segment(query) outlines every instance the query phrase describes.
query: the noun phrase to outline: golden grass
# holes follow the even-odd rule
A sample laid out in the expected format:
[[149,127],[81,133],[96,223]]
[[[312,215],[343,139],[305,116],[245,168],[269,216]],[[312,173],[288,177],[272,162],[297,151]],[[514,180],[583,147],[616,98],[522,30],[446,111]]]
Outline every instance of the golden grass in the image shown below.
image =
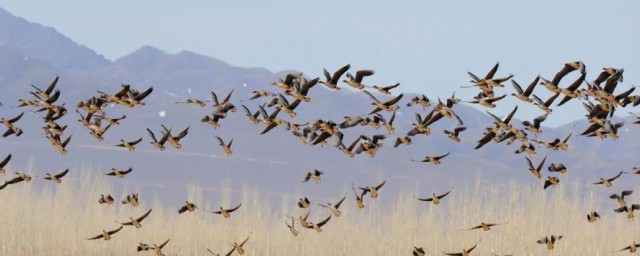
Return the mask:
[[[608,255],[630,244],[635,239],[640,242],[640,235],[636,235],[639,221],[628,222],[625,214],[616,214],[611,209],[617,206],[614,200],[598,196],[599,188],[587,187],[588,193],[577,197],[581,185],[566,184],[543,191],[540,186],[510,184],[491,188],[473,189],[457,188],[437,206],[414,199],[416,191],[422,196],[428,196],[433,192],[425,188],[405,191],[392,201],[385,197],[385,190],[380,191],[384,201],[365,198],[365,210],[357,210],[349,187],[341,191],[349,196],[342,207],[343,215],[339,218],[333,217],[321,233],[303,229],[298,237],[292,236],[284,223],[286,214],[301,215],[306,212],[294,207],[298,195],[289,195],[282,198],[282,206],[274,207],[263,203],[263,194],[244,188],[240,198],[231,198],[228,181],[219,185],[224,188],[217,198],[203,198],[202,190],[195,187],[188,188],[189,200],[204,208],[215,209],[220,202],[229,205],[242,201],[243,205],[228,221],[217,215],[201,211],[177,215],[178,205],[168,205],[141,192],[141,206],[136,208],[118,203],[124,195],[135,191],[114,192],[109,178],[93,175],[87,168],[73,172],[59,185],[49,184],[43,189],[35,189],[31,183],[12,185],[0,192],[0,255],[135,255],[138,242],[161,243],[169,237],[170,242],[163,251],[168,255],[207,255],[207,247],[224,255],[230,248],[230,243],[243,241],[251,232],[251,238],[245,247],[248,255],[410,255],[413,246],[423,246],[429,255],[440,255],[444,252],[458,252],[480,242],[473,255],[511,254],[518,255],[544,255],[548,253],[544,246],[536,244],[536,240],[546,235],[559,234],[566,236],[557,243],[555,255]],[[103,229],[111,230],[120,226],[113,220],[126,221],[130,216],[137,217],[150,208],[154,209],[140,230],[127,226],[109,241],[86,241],[87,237],[96,236]],[[484,222],[492,223],[509,222],[488,232],[464,230]],[[313,201],[310,221],[318,221],[327,217],[330,213],[328,209],[317,207]],[[97,204],[99,194],[110,192],[118,204],[112,207]],[[597,210],[603,217],[597,224],[587,224],[586,213]],[[627,201],[635,202],[635,194]],[[610,188],[607,193],[620,192]]]

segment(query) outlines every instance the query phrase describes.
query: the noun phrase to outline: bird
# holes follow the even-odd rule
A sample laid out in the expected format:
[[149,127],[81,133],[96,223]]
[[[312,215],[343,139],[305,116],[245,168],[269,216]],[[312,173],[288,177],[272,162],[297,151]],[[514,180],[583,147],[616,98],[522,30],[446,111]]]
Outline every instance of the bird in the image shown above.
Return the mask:
[[311,178],[312,179],[317,183],[319,183],[320,182],[322,178],[320,177],[325,173],[316,169],[312,172],[308,172],[305,176],[303,182],[304,183],[308,182]]
[[292,92],[288,91],[286,93],[291,96],[295,98],[306,102],[310,102],[311,98],[307,96],[309,89],[316,85],[318,83],[319,79],[320,78],[315,78],[315,79],[308,81],[302,85],[297,84],[293,86],[297,89],[296,90]]
[[177,104],[194,104],[204,108],[206,106],[206,102],[210,102],[206,100],[202,100],[194,98],[190,98],[183,101],[174,102]]
[[425,256],[426,254],[425,250],[423,249],[425,248],[419,247],[415,247],[414,245],[414,249],[412,253],[413,256]]
[[116,221],[118,223],[124,226],[133,226],[136,228],[140,228],[142,227],[141,222],[151,213],[152,209],[149,209],[146,213],[139,217],[135,219],[132,217],[128,218],[131,220],[128,222],[121,223]]
[[110,240],[112,235],[113,235],[121,230],[124,226],[121,225],[120,227],[114,230],[108,231],[108,232],[104,230],[103,229],[102,234],[97,235],[97,236],[89,238],[86,239],[88,240],[92,240],[103,239],[106,241]]
[[372,70],[360,70],[355,72],[355,77],[349,73],[346,74],[348,80],[344,80],[342,81],[346,83],[350,86],[356,89],[364,89],[366,86],[362,84],[362,81],[364,77],[373,75],[375,72]]
[[366,191],[364,190],[361,191],[361,194],[358,194],[355,189],[356,188],[352,186],[352,189],[356,198],[356,202],[358,209],[363,209],[365,208],[364,201],[364,197],[366,193]]
[[135,145],[142,141],[142,138],[137,139],[139,140],[131,141],[126,141],[122,139],[120,141],[123,143],[115,145],[118,147],[123,147],[129,150],[130,151],[134,151],[135,149]]
[[18,137],[23,134],[23,130],[13,124],[20,120],[24,113],[25,112],[21,112],[20,114],[13,118],[9,119],[0,118],[0,122],[4,124],[7,128],[7,130],[3,135],[3,137],[7,137],[13,134],[14,134]]
[[6,156],[2,162],[0,162],[0,174],[7,172],[5,168],[11,159],[12,155],[10,154]]
[[300,198],[297,203],[297,204],[299,208],[303,208],[304,209],[309,208],[310,204],[310,202],[308,198],[306,197],[302,198]]
[[377,198],[379,195],[379,190],[385,185],[387,181],[385,180],[376,186],[372,187],[364,187],[366,188],[360,187],[359,189],[363,191],[362,196],[367,195],[365,194],[370,193],[370,197],[373,199]]
[[544,164],[546,160],[547,156],[546,155],[540,163],[539,163],[537,167],[534,167],[532,160],[525,156],[525,159],[527,163],[529,170],[533,175],[539,179],[543,178],[542,177],[541,171]]
[[539,97],[534,94],[533,93],[533,98],[535,101],[534,105],[538,106],[539,108],[547,113],[550,113],[554,111],[550,108],[550,107],[558,96],[560,95],[560,93],[556,93],[556,94],[547,99],[547,101],[542,101]]
[[627,196],[631,195],[634,192],[631,190],[625,190],[621,192],[620,195],[616,194],[613,194],[608,198],[612,199],[616,199],[616,200],[620,205],[621,206],[625,206],[627,205],[624,199]]
[[23,181],[28,182],[30,182],[32,178],[28,175],[24,173],[19,172],[15,172],[18,176],[10,180],[6,181],[0,186],[0,190],[4,189],[5,187],[9,185],[18,183]]
[[469,256],[472,251],[477,247],[477,244],[472,247],[468,249],[463,249],[461,253],[445,253],[446,255],[453,256]]
[[292,222],[290,226],[286,219],[285,222],[286,225],[289,229],[293,236],[297,236],[299,235],[299,231],[295,228],[295,221],[293,217],[292,216],[290,217]]
[[341,89],[338,85],[339,80],[340,82],[340,77],[346,72],[347,72],[350,67],[350,64],[348,64],[334,72],[333,77],[325,68],[324,70],[324,74],[326,81],[321,81],[318,83],[324,84],[327,88],[337,90],[341,90]]
[[492,98],[487,98],[478,96],[475,100],[471,101],[467,101],[467,103],[478,104],[488,108],[495,108],[496,106],[495,102],[499,101],[505,98],[506,96],[506,94],[501,96]]
[[537,85],[540,78],[541,77],[537,76],[524,91],[521,87],[515,80],[511,80],[513,86],[516,91],[516,93],[511,94],[518,99],[527,103],[531,103],[534,101],[530,97],[535,88],[536,84]]
[[614,212],[619,213],[625,212],[627,213],[627,217],[629,221],[633,221],[634,217],[633,211],[636,210],[640,210],[640,204],[632,204],[631,206],[625,205],[626,206],[622,206],[616,209],[614,209]]
[[548,168],[549,171],[552,172],[561,172],[559,173],[564,174],[568,171],[567,170],[566,166],[562,163],[552,163]]
[[432,193],[432,197],[428,198],[419,198],[414,196],[417,200],[422,201],[429,202],[433,202],[434,205],[438,205],[440,203],[440,199],[441,199],[447,196],[452,190],[449,191],[445,193],[437,196],[436,195],[435,193]]
[[157,139],[152,131],[148,128],[147,127],[147,131],[152,140],[151,144],[155,147],[161,151],[163,151],[167,148],[164,145],[170,136],[171,135],[170,132],[164,133],[160,140],[157,140]]
[[400,84],[401,83],[397,83],[389,86],[383,86],[385,87],[374,85],[371,87],[375,89],[382,94],[386,95],[390,95],[391,94],[390,90],[395,88],[399,86]]
[[219,143],[219,146],[223,148],[224,151],[228,158],[229,157],[233,154],[233,151],[231,150],[232,142],[233,144],[233,139],[230,140],[228,144],[225,144],[223,140],[220,137],[216,136],[217,139]]
[[134,96],[133,97],[129,97],[125,100],[127,101],[129,107],[141,106],[146,105],[144,101],[143,103],[142,100],[152,93],[154,87],[150,87],[145,91],[141,93],[137,93],[133,94],[131,89],[129,91],[130,96]]
[[98,200],[99,204],[105,204],[105,203],[109,205],[113,205],[114,201],[113,197],[110,195],[104,196],[102,193],[100,196],[100,199]]
[[383,102],[379,100],[374,96],[372,94],[365,90],[363,90],[365,94],[369,96],[373,101],[371,104],[377,107],[368,114],[370,115],[374,114],[382,110],[385,110],[391,112],[397,111],[399,107],[395,105],[403,97],[403,93],[397,96],[392,99],[385,102]]
[[466,130],[467,128],[464,126],[460,126],[462,127],[457,127],[452,130],[453,131],[445,130],[443,131],[450,139],[456,142],[461,142],[461,140],[459,137],[459,133]]
[[67,139],[62,142],[59,136],[53,136],[52,139],[52,143],[55,149],[56,148],[63,156],[67,154],[67,150],[66,148],[72,137],[72,135],[70,135]]
[[636,244],[635,241],[631,243],[632,244],[624,248],[619,250],[618,252],[622,251],[629,250],[630,253],[635,254],[633,253],[637,252],[637,248],[640,247],[640,244]]
[[602,178],[600,178],[600,181],[592,183],[592,184],[597,185],[601,184],[605,186],[606,187],[610,187],[612,186],[612,182],[621,176],[621,175],[627,173],[622,171],[619,174],[613,177],[608,179]]
[[547,180],[545,180],[543,188],[545,189],[549,187],[550,186],[554,186],[554,187],[558,185],[560,181],[559,180],[557,177],[549,176]]
[[532,132],[537,138],[542,132],[541,127],[541,123],[545,121],[548,116],[548,113],[544,113],[546,114],[537,117],[531,122],[527,121],[523,121],[521,125],[525,126],[525,130]]
[[542,82],[540,84],[545,86],[549,91],[556,93],[560,93],[561,89],[559,88],[559,84],[562,78],[573,71],[580,70],[580,73],[585,74],[586,68],[584,64],[579,61],[574,62],[566,63],[563,67],[554,77],[551,81],[545,79],[541,77]]
[[243,247],[249,239],[251,234],[242,242],[243,243],[238,244],[234,242],[233,247],[234,247],[236,252],[240,255],[244,255],[245,251]]
[[132,167],[130,167],[125,171],[119,169],[113,168],[111,169],[112,171],[108,173],[106,173],[103,175],[110,176],[115,176],[119,178],[125,178],[126,175],[132,172]]
[[491,230],[491,227],[504,224],[505,223],[487,223],[481,222],[481,224],[473,227],[467,230],[483,229],[481,230],[487,231]]
[[161,252],[162,248],[167,245],[170,240],[171,239],[168,239],[160,245],[159,246],[155,244],[153,245],[155,246],[149,249],[153,249],[156,255],[157,256],[166,256]]
[[226,218],[230,218],[230,213],[231,213],[235,211],[242,206],[242,203],[240,204],[234,208],[229,209],[225,209],[222,207],[220,207],[220,209],[221,210],[212,212],[213,213],[221,215],[226,219]]
[[319,233],[322,232],[322,228],[321,227],[327,224],[331,218],[332,216],[333,215],[329,215],[327,218],[320,222],[316,224],[316,223],[311,222],[310,221],[309,226],[305,227],[309,229],[314,229],[315,231]]
[[194,210],[199,208],[194,204],[189,202],[190,201],[184,201],[186,202],[184,206],[181,207],[178,211],[179,214],[181,214],[187,211],[191,212],[196,211]]
[[130,204],[134,207],[135,207],[139,206],[139,202],[138,193],[135,193],[131,195],[127,195],[123,201],[122,200],[122,204]]
[[552,235],[548,237],[543,237],[543,238],[538,240],[537,243],[546,245],[550,253],[553,251],[555,243],[556,242],[562,238],[564,237],[561,235],[555,236],[557,235]]
[[589,223],[594,223],[596,222],[598,218],[600,218],[599,214],[596,212],[594,211],[592,212],[587,215],[587,219]]
[[339,208],[346,198],[346,196],[344,196],[334,205],[333,205],[330,203],[326,204],[328,205],[319,204],[319,206],[327,208],[329,208],[336,218],[341,216],[341,212],[339,209]]
[[[175,136],[168,135],[167,140],[174,148],[179,149],[183,146],[182,145],[180,142],[181,139],[185,137],[188,133],[189,129],[189,126],[177,135]],[[171,130],[166,128],[164,125],[161,125],[163,132],[163,133],[168,134],[166,133],[170,134],[171,132]]]
[[[440,159],[441,160],[446,157],[449,156],[450,152],[446,153],[446,154],[438,156],[429,156],[425,157],[422,161],[421,159],[420,162],[428,163],[432,163],[436,165],[442,164],[441,163]],[[416,162],[417,162],[417,160],[411,159],[411,161]]]
[[55,175],[51,175],[50,173],[46,173],[47,177],[44,177],[45,180],[51,180],[58,184],[62,182],[61,179],[63,177],[68,173],[69,169],[67,169]]

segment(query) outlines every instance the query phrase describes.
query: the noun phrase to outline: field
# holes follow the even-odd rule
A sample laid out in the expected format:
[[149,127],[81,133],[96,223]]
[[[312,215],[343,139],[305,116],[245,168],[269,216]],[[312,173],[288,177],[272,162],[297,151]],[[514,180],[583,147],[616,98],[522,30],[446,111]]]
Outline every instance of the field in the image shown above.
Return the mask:
[[[473,255],[547,255],[546,247],[535,242],[546,235],[565,235],[556,245],[555,255],[608,255],[628,245],[635,239],[634,230],[638,230],[638,222],[629,222],[624,214],[614,213],[611,209],[617,206],[615,201],[601,196],[598,192],[603,188],[577,184],[564,184],[544,192],[540,187],[512,184],[501,186],[463,189],[457,188],[437,206],[412,198],[418,193],[427,197],[432,192],[427,188],[408,188],[396,198],[385,198],[384,187],[379,199],[365,198],[365,210],[357,210],[351,188],[344,188],[343,194],[348,196],[342,207],[343,217],[333,217],[320,234],[310,229],[301,231],[299,236],[294,237],[285,226],[286,214],[297,216],[307,213],[294,205],[298,195],[283,196],[281,206],[262,203],[261,192],[245,188],[241,193],[242,207],[226,221],[221,216],[202,211],[180,214],[176,212],[180,206],[163,204],[161,198],[141,198],[142,204],[137,208],[119,203],[123,196],[133,191],[113,191],[108,178],[99,176],[90,170],[79,170],[58,185],[48,184],[43,188],[37,188],[32,184],[20,183],[0,192],[1,215],[0,222],[0,255],[135,255],[138,242],[160,244],[168,238],[172,239],[163,251],[167,255],[208,255],[207,248],[223,255],[230,249],[233,242],[240,242],[250,235],[250,239],[245,246],[248,255],[410,255],[414,246],[424,247],[428,255],[440,255],[444,252],[458,252],[479,243]],[[85,239],[101,233],[102,229],[111,230],[120,226],[114,220],[125,221],[131,216],[136,217],[150,209],[154,210],[139,229],[129,226],[114,235],[111,241]],[[204,198],[202,188],[188,187],[189,200],[206,209],[212,209],[211,201],[230,202],[228,184],[223,182],[219,186],[224,188],[217,198]],[[331,212],[314,204],[309,219],[314,221],[326,218]],[[97,202],[99,195],[110,191],[116,201],[114,206],[101,205]],[[488,231],[466,230],[481,223],[505,223]],[[596,224],[588,224],[586,214],[594,210],[598,211],[602,217]],[[633,194],[628,201],[636,202]]]

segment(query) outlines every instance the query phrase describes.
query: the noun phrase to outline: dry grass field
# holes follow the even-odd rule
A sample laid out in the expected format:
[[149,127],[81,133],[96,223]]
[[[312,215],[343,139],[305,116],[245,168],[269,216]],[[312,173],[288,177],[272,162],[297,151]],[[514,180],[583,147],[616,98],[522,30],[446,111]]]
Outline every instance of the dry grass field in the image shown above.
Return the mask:
[[[599,188],[591,188],[590,193],[577,195],[580,184],[566,184],[544,191],[539,187],[512,184],[495,188],[470,189],[457,188],[437,206],[413,199],[417,190],[421,197],[431,195],[428,188],[408,189],[392,200],[385,198],[384,188],[379,199],[373,200],[367,195],[365,210],[357,210],[350,188],[345,188],[343,192],[349,196],[342,207],[343,215],[330,221],[321,233],[303,229],[298,237],[293,237],[284,224],[287,214],[301,215],[307,212],[297,208],[294,203],[298,195],[285,196],[280,207],[264,204],[260,192],[244,189],[240,197],[231,199],[227,183],[219,184],[223,189],[217,198],[203,198],[201,188],[188,187],[189,200],[204,208],[215,209],[212,203],[224,202],[235,205],[240,200],[244,205],[226,221],[218,215],[200,211],[178,215],[177,210],[180,206],[164,204],[160,198],[146,198],[141,194],[141,205],[137,208],[119,203],[123,195],[133,191],[113,191],[108,178],[98,177],[89,170],[79,170],[58,185],[48,184],[42,189],[36,189],[32,184],[20,183],[0,192],[0,255],[135,255],[138,242],[159,244],[168,238],[172,239],[163,251],[167,255],[208,255],[207,248],[224,255],[231,248],[229,244],[252,235],[245,247],[248,255],[411,255],[413,246],[423,246],[429,255],[441,255],[445,252],[458,252],[479,243],[473,255],[548,255],[546,247],[535,242],[545,235],[560,234],[565,237],[557,243],[554,255],[609,255],[640,238],[635,232],[640,221],[629,222],[624,214],[613,213],[616,201],[598,196]],[[104,229],[111,230],[120,226],[114,220],[125,221],[131,216],[136,217],[150,209],[154,210],[138,230],[128,225],[109,241],[99,240],[89,241],[85,238],[97,235]],[[313,205],[309,220],[314,221],[324,219],[330,214],[329,210]],[[113,206],[101,205],[97,202],[99,195],[110,191],[118,203]],[[481,222],[494,223],[506,223],[486,232],[481,230],[465,231]],[[596,224],[589,224],[586,219],[586,213],[597,210],[602,217]],[[628,202],[637,202],[633,194]]]

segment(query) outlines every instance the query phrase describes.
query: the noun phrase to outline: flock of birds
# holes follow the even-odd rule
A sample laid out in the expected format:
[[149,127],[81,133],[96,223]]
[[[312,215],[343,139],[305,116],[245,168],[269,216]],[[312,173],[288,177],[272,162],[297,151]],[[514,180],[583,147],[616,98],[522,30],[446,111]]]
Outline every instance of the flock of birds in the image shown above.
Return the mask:
[[[539,147],[567,151],[572,134],[549,141],[538,140],[542,132],[541,125],[553,111],[555,100],[561,97],[558,107],[572,100],[581,102],[586,111],[586,117],[591,124],[580,136],[618,140],[618,129],[625,123],[610,120],[615,111],[629,105],[640,106],[640,95],[632,95],[635,86],[623,92],[616,92],[617,85],[623,81],[623,69],[604,68],[593,82],[586,81],[586,66],[579,61],[564,64],[551,80],[538,76],[524,89],[513,79],[513,75],[497,77],[498,63],[482,79],[469,71],[471,84],[462,88],[477,88],[479,93],[473,99],[465,101],[455,97],[455,93],[444,101],[432,102],[426,95],[416,96],[405,103],[407,107],[419,107],[427,113],[415,113],[415,121],[405,135],[397,136],[393,124],[403,94],[393,95],[392,90],[398,87],[399,83],[387,86],[365,85],[364,80],[375,73],[371,70],[357,70],[354,75],[348,73],[350,65],[343,66],[332,74],[324,69],[324,81],[319,78],[308,79],[301,73],[290,73],[272,84],[278,91],[255,90],[249,100],[267,99],[253,111],[241,104],[248,119],[256,125],[263,125],[261,135],[279,127],[287,130],[304,144],[325,146],[333,138],[333,146],[350,158],[363,153],[373,158],[388,137],[395,136],[393,148],[411,145],[413,136],[430,136],[432,125],[446,118],[451,119],[458,125],[455,129],[442,131],[455,143],[461,142],[459,135],[467,129],[454,109],[455,105],[463,102],[480,105],[490,109],[507,97],[506,93],[496,97],[496,91],[510,81],[515,92],[510,95],[527,104],[536,105],[545,113],[530,121],[525,121],[518,125],[511,122],[517,111],[518,105],[508,114],[501,118],[487,111],[493,121],[477,142],[476,151],[489,143],[521,144],[514,154],[523,154],[528,169],[535,178],[542,180],[546,156],[536,165],[532,159]],[[361,92],[371,99],[372,110],[365,116],[344,116],[344,120],[338,121],[319,119],[312,123],[295,123],[296,109],[311,100],[311,91],[318,83],[333,91],[340,91],[344,85]],[[153,87],[140,91],[125,83],[114,93],[102,92],[77,104],[75,110],[80,116],[79,121],[96,140],[103,141],[103,136],[113,126],[118,126],[127,116],[107,117],[105,107],[113,104],[131,108],[145,106],[144,100],[153,92]],[[61,92],[56,88],[58,77],[44,90],[34,86],[29,99],[19,99],[18,108],[29,107],[36,113],[45,113],[43,129],[52,146],[64,156],[72,136],[65,136],[66,126],[57,122],[68,113],[64,103],[58,102]],[[334,203],[317,204],[327,210],[327,217],[314,221],[308,219],[312,202],[306,197],[298,199],[297,206],[307,212],[303,216],[286,215],[285,224],[294,237],[300,234],[299,229],[312,229],[319,233],[332,219],[342,217],[340,209],[347,197],[343,196]],[[221,101],[213,90],[210,100],[191,98],[175,103],[180,104],[192,104],[205,108],[211,103],[213,109],[210,115],[205,116],[200,120],[217,130],[228,115],[238,111],[232,101],[233,89]],[[157,150],[164,151],[170,146],[178,150],[182,147],[180,140],[189,135],[189,127],[177,130],[161,125],[159,132],[146,128],[151,143]],[[387,180],[374,186],[352,186],[357,209],[365,209],[365,197],[376,199]],[[109,240],[126,226],[141,228],[144,220],[153,212],[150,208],[146,213],[136,218],[131,217],[119,227],[88,238],[90,240]],[[213,211],[203,209],[186,200],[178,210],[179,215],[200,210],[220,215],[226,219],[241,208],[242,204]],[[611,196],[621,205],[614,212],[626,213],[629,220],[634,220],[633,210],[640,210],[640,204],[627,204],[624,199],[634,191],[626,190]],[[561,180],[551,173],[565,174],[568,169],[563,163],[552,163],[547,168],[549,173],[542,185],[543,189],[557,186]],[[367,126],[387,131],[371,136],[359,135],[346,145],[344,130]],[[24,133],[18,125],[23,113],[9,119],[0,118],[6,129],[3,137],[20,136]],[[137,251],[153,251],[157,255],[164,255],[162,249],[169,243],[169,239],[160,244],[138,243]],[[31,182],[32,176],[16,171],[16,177],[7,180],[0,186],[0,190],[21,182]],[[124,138],[115,146],[134,151],[143,138]],[[537,241],[551,251],[563,235],[548,235]],[[233,154],[233,140],[216,137],[222,151],[230,158]],[[314,169],[303,178],[303,182],[321,183],[324,172]],[[415,199],[438,205],[451,191]],[[450,153],[427,157],[414,161],[439,165]],[[231,250],[224,255],[243,254],[250,235],[240,243],[234,243]],[[125,179],[134,169],[122,170],[114,168],[104,175]],[[47,173],[43,178],[58,183],[70,172],[66,169],[56,174]],[[611,187],[613,182],[627,172],[621,172],[610,178],[602,178],[593,184]],[[122,203],[136,207],[140,205],[138,194],[134,193],[123,198]],[[560,85],[564,77],[576,70],[581,75],[565,87]],[[541,85],[554,95],[543,101],[534,92]],[[488,231],[495,226],[507,223],[482,223],[469,229]],[[456,253],[444,253],[453,256],[468,256],[479,244],[475,244]],[[111,196],[102,194],[97,202],[112,206],[117,201]],[[594,224],[600,217],[598,212],[587,213],[587,221]],[[10,153],[0,164],[0,173],[6,173],[5,167],[11,159]],[[634,242],[622,249],[634,253],[640,245]],[[426,255],[424,248],[415,246],[412,255]],[[640,175],[640,168],[635,167],[634,172]],[[219,255],[207,249],[213,255]]]

